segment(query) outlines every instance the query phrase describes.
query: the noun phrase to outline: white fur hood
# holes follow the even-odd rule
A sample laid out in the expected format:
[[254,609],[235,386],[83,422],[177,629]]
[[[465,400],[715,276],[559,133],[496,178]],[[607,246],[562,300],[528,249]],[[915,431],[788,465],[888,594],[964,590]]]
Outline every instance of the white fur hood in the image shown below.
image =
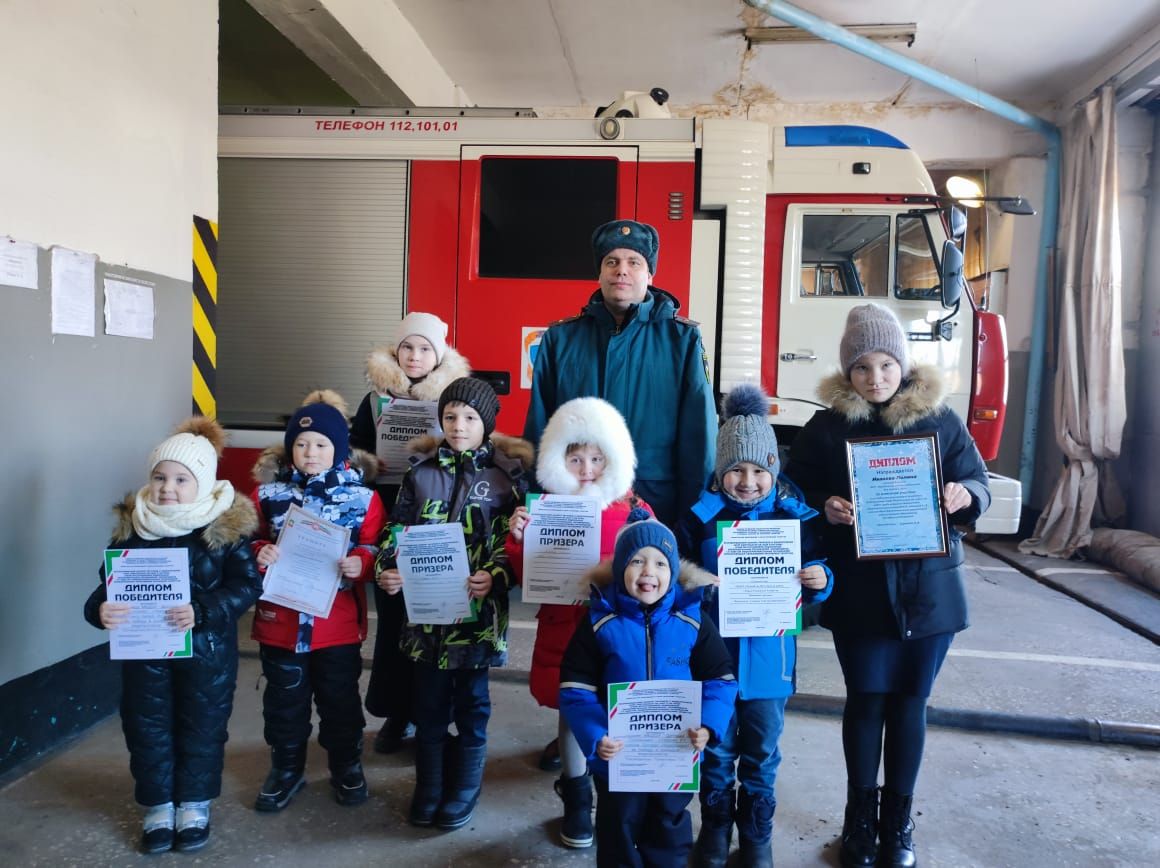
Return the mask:
[[[610,403],[594,397],[572,399],[560,406],[549,420],[541,436],[536,465],[536,477],[546,492],[554,494],[580,494],[596,497],[602,510],[628,493],[635,477],[636,455],[631,436],[623,417]],[[566,460],[567,448],[573,444],[586,444],[598,447],[605,456],[605,469],[600,478],[584,486],[567,471]]]

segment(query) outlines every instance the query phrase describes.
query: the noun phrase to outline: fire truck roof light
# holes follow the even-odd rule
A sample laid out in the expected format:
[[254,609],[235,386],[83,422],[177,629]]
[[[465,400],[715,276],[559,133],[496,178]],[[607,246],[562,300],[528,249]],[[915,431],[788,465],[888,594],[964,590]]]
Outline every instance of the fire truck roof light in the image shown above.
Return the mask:
[[785,147],[881,147],[907,150],[908,146],[897,138],[879,130],[855,125],[819,125],[815,126],[785,126]]

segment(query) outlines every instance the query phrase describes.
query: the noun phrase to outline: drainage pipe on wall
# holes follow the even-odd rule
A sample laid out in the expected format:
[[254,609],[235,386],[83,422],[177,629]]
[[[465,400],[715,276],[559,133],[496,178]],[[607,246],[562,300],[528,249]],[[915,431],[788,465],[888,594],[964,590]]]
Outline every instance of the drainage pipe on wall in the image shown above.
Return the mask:
[[989,94],[816,16],[789,3],[778,0],[744,0],[748,5],[776,18],[870,59],[1000,117],[1033,130],[1043,136],[1048,146],[1042,223],[1037,261],[1029,362],[1019,467],[1019,476],[1024,504],[1029,502],[1035,467],[1035,456],[1038,433],[1040,396],[1046,357],[1049,258],[1057,232],[1061,165],[1061,133],[1056,125]]

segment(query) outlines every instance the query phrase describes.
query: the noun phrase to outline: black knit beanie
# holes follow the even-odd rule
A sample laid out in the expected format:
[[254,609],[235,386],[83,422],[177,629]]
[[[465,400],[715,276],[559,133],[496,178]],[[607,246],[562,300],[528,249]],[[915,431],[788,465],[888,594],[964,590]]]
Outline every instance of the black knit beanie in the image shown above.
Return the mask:
[[485,438],[495,430],[495,420],[500,408],[499,400],[493,388],[485,381],[471,377],[462,377],[451,382],[441,393],[438,403],[438,412],[440,421],[447,403],[458,402],[469,406],[477,412],[483,422]]

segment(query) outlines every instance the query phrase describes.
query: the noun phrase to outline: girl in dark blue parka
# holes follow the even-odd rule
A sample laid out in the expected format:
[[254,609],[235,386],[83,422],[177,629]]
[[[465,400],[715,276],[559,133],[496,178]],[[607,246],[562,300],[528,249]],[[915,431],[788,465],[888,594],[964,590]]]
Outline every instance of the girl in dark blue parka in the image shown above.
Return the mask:
[[[952,524],[971,524],[991,504],[986,467],[962,420],[943,402],[944,386],[937,368],[909,365],[903,328],[891,312],[871,303],[851,309],[839,351],[843,371],[822,381],[817,394],[830,408],[818,411],[795,440],[787,472],[801,485],[811,505],[825,512],[825,545],[836,580],[833,594],[822,606],[821,624],[831,630],[848,691],[842,726],[848,781],[848,796],[840,857],[842,866],[914,866],[910,811],[925,740],[926,702],[955,633],[967,627],[961,532],[952,529],[948,557],[857,561],[845,450],[849,437],[937,433],[943,477],[942,505]],[[878,769],[884,765],[881,813],[878,809]]]

